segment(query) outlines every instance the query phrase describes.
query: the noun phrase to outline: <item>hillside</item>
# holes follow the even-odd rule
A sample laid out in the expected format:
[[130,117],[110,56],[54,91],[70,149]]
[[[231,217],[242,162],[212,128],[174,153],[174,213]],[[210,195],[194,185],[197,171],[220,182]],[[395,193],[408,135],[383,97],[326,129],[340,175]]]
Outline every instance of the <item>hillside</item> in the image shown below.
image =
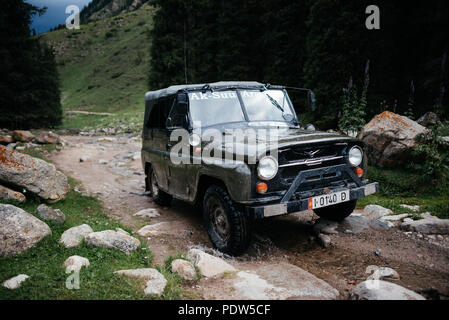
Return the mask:
[[140,8],[140,7],[149,0],[93,0],[88,6],[81,11],[80,17],[82,23],[111,17],[121,13],[131,12],[136,10]]
[[[54,48],[61,84],[63,110],[82,110],[115,113],[118,117],[107,117],[104,121],[103,126],[111,126],[126,118],[137,116],[142,117],[144,102],[144,95],[147,90],[147,76],[149,68],[149,60],[148,55],[150,44],[148,37],[148,32],[152,24],[154,8],[145,4],[140,9],[133,12],[119,14],[113,17],[84,24],[77,30],[61,29],[41,35],[41,40],[46,42]],[[78,128],[98,126],[98,118],[106,118],[102,117],[79,115],[71,115],[64,118],[63,128]]]

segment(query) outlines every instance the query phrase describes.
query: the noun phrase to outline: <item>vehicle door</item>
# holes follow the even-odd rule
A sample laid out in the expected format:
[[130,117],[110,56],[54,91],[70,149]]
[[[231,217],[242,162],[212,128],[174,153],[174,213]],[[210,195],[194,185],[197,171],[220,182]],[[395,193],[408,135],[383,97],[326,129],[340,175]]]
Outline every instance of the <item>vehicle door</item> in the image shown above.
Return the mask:
[[195,178],[191,176],[192,172],[191,159],[191,147],[188,140],[190,126],[190,122],[188,112],[188,99],[187,94],[183,93],[177,95],[172,107],[168,116],[166,125],[168,132],[166,148],[170,152],[168,164],[168,170],[167,174],[169,193],[178,198],[184,200],[189,200],[192,189],[189,185],[191,180]]
[[154,105],[150,113],[147,123],[147,131],[144,142],[144,149],[150,153],[150,160],[152,167],[155,172],[157,181],[160,188],[165,191],[169,191],[167,175],[169,158],[167,150],[166,151],[167,135],[166,122],[169,110],[174,98],[172,97],[163,97],[156,100]]

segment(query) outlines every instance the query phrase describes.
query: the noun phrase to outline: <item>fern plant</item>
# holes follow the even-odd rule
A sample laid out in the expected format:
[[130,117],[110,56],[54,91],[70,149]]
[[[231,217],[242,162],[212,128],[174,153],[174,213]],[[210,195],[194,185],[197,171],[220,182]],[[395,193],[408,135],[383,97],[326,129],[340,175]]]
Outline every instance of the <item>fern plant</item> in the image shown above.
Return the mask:
[[359,98],[356,86],[353,83],[352,77],[350,77],[348,88],[343,89],[343,96],[342,100],[343,108],[341,116],[339,120],[339,129],[343,132],[347,134],[351,132],[357,132],[361,130],[365,124],[365,120],[367,104],[367,95],[369,83],[369,59],[366,64],[365,71],[365,78],[363,88]]
[[445,140],[440,136],[440,132],[449,124],[446,123],[441,123],[434,126],[425,133],[419,135],[414,139],[420,144],[413,148],[410,168],[421,174],[423,182],[429,182],[436,186],[446,188],[449,184],[449,142]]

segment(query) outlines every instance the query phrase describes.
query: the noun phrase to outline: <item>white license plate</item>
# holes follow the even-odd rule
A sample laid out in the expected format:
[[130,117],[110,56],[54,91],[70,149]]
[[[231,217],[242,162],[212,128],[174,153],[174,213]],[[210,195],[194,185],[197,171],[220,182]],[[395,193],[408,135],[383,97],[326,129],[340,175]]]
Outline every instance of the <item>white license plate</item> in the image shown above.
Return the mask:
[[350,191],[348,190],[342,190],[344,191],[340,191],[322,195],[314,197],[308,199],[308,206],[309,210],[314,209],[320,208],[333,205],[340,203],[345,202],[350,200]]

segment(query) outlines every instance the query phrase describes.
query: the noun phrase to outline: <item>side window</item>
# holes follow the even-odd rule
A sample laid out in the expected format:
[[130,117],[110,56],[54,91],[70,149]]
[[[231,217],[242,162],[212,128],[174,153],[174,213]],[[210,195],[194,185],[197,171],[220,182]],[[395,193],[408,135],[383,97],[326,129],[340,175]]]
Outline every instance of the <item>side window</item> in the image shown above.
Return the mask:
[[187,126],[188,122],[188,111],[187,104],[185,103],[179,103],[178,98],[174,103],[172,107],[169,115],[167,119],[167,128],[184,128]]
[[170,103],[174,100],[171,98],[172,99],[166,97],[156,100],[156,102],[151,111],[148,119],[147,126],[149,128],[156,128],[160,129],[165,128],[166,121],[168,116],[168,112],[171,105]]

